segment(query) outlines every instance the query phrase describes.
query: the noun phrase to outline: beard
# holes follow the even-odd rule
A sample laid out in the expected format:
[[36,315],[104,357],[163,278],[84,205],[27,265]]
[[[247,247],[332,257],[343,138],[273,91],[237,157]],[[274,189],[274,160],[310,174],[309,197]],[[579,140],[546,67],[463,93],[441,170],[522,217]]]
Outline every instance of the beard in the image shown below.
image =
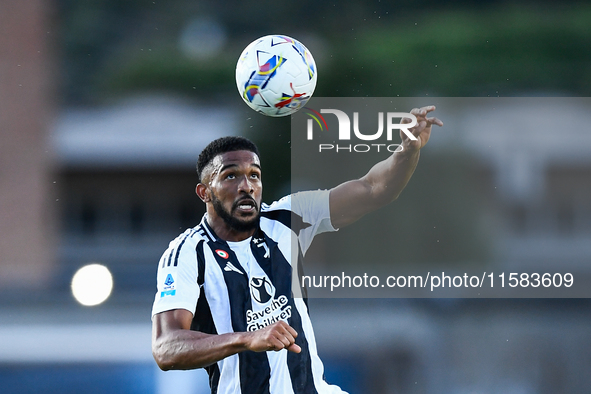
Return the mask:
[[232,229],[238,232],[243,232],[250,231],[258,227],[258,224],[260,216],[260,211],[255,201],[251,199],[249,199],[254,205],[257,211],[257,213],[255,217],[249,220],[242,220],[232,215],[234,211],[238,206],[242,200],[235,202],[232,207],[231,213],[225,208],[220,200],[212,192],[212,204],[217,215]]

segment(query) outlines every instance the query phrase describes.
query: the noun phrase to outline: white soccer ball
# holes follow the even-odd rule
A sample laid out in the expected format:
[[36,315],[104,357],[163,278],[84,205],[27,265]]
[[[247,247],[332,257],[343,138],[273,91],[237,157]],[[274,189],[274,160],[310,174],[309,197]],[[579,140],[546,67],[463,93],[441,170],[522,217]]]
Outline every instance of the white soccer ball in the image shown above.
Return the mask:
[[281,35],[269,35],[255,40],[244,49],[238,61],[236,69],[236,81],[238,89],[244,101],[254,110],[268,116],[278,117],[292,114],[304,106],[314,92],[317,80],[317,70],[313,57],[307,48],[298,41],[290,37]]

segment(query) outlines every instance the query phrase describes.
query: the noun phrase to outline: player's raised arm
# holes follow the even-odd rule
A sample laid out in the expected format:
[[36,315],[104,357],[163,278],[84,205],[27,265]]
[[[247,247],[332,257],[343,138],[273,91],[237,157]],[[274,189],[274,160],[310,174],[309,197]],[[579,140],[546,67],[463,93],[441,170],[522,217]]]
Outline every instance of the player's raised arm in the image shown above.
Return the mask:
[[[417,117],[417,125],[410,130],[417,140],[411,140],[401,131],[402,146],[404,150],[393,154],[385,160],[378,163],[372,167],[366,175],[359,179],[346,182],[337,186],[330,191],[330,213],[332,225],[336,228],[340,228],[356,221],[366,214],[375,210],[395,200],[405,187],[412,175],[417,165],[421,148],[429,141],[432,125],[443,126],[442,122],[435,117],[428,117],[429,113],[435,110],[435,106],[427,106],[419,109],[415,108],[410,112]],[[408,123],[410,119],[402,119],[403,123]]]
[[257,351],[277,351],[285,349],[298,353],[302,350],[295,342],[297,332],[284,321],[277,322],[262,329],[251,332],[233,333],[218,335],[208,334],[190,330],[193,314],[185,309],[175,309],[154,315],[153,319],[152,340],[152,349],[153,355],[159,367],[164,370],[179,369],[185,370],[205,367],[229,356],[246,350]]

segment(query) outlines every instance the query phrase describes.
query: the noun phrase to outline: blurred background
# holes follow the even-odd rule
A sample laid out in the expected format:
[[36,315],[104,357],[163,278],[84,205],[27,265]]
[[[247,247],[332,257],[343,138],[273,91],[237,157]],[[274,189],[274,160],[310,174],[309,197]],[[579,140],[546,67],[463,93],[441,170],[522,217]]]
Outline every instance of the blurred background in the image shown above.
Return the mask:
[[[181,1],[0,0],[0,373],[2,393],[207,393],[208,385],[204,371],[160,372],[152,359],[150,347],[150,314],[158,259],[174,236],[198,222],[204,210],[194,193],[196,156],[211,139],[227,134],[246,135],[259,144],[265,169],[265,200],[271,202],[290,191],[290,119],[269,119],[246,108],[235,88],[234,69],[241,50],[258,36],[279,33],[296,37],[313,52],[319,71],[316,97],[587,97],[591,92],[591,6],[583,2],[517,1],[303,1],[297,2]],[[412,181],[391,212],[398,220],[388,228],[400,263],[429,267],[474,266],[515,271],[574,269],[584,272],[591,259],[591,150],[587,100],[574,100],[560,109],[567,119],[550,130],[541,127],[555,108],[505,108],[503,113],[520,122],[515,130],[502,129],[492,108],[471,107],[470,116],[441,110],[446,126],[437,132]],[[379,299],[311,299],[310,307],[328,380],[353,393],[589,393],[591,303],[586,299]],[[323,261],[334,268],[349,249],[333,235],[327,235],[311,250],[316,257],[333,251],[338,258]],[[345,230],[371,232],[372,216]]]

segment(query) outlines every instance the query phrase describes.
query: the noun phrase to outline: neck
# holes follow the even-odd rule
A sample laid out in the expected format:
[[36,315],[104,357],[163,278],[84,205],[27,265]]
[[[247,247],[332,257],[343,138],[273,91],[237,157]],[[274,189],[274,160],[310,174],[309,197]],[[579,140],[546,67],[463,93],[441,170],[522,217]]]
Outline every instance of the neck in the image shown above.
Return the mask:
[[256,228],[251,229],[243,231],[238,230],[232,227],[224,220],[216,214],[214,210],[207,209],[207,222],[211,228],[219,238],[225,241],[233,242],[237,242],[242,241],[252,236],[255,232]]

